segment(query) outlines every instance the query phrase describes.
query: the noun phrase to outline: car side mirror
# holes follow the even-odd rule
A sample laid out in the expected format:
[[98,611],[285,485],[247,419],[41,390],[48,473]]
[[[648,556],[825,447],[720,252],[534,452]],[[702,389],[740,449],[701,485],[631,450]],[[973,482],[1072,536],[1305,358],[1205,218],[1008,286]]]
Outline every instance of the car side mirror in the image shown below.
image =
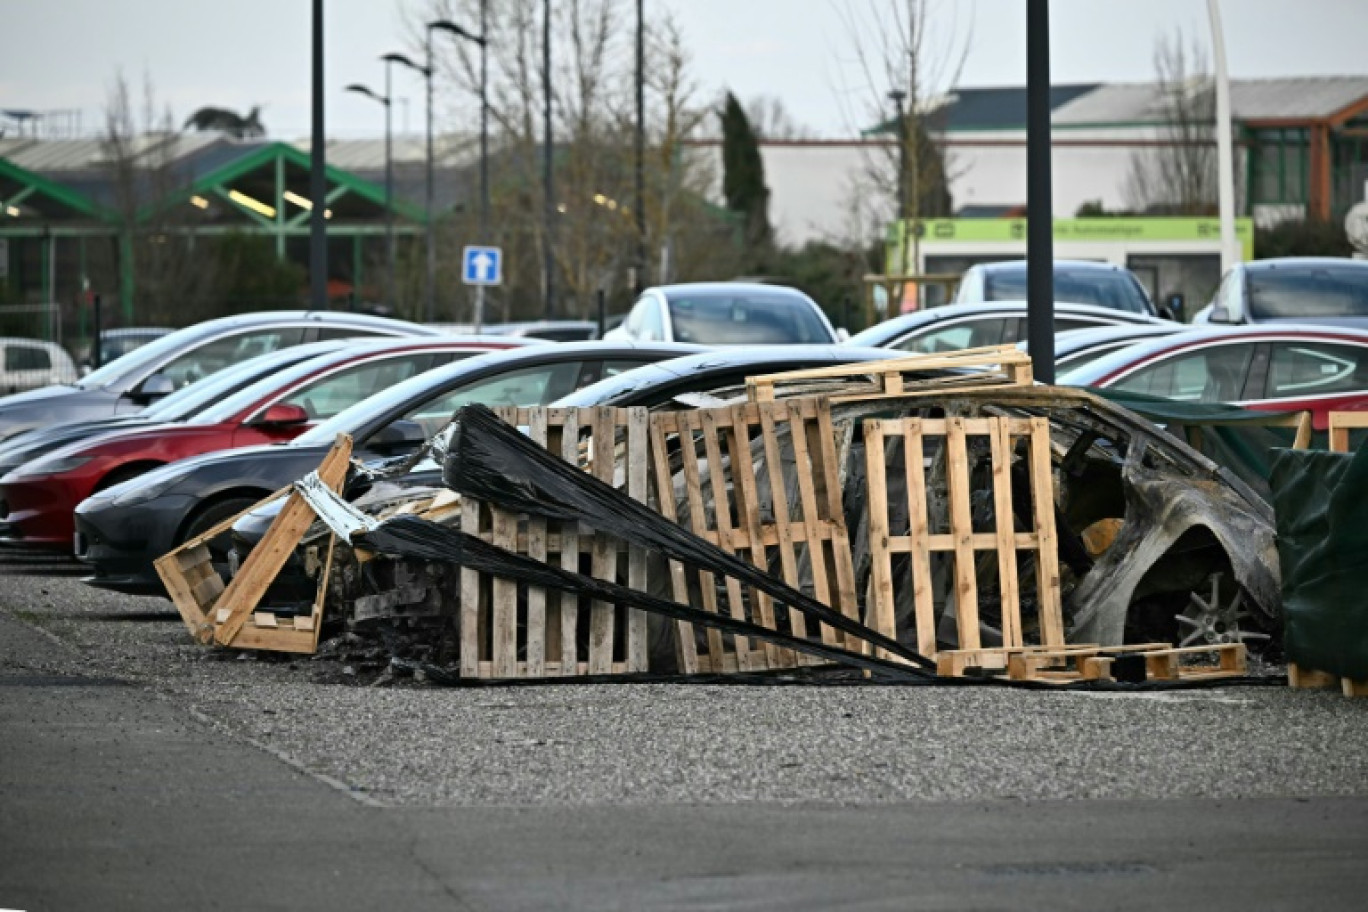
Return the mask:
[[421,425],[411,420],[399,419],[382,428],[374,434],[366,444],[367,448],[381,454],[390,455],[415,450],[427,441],[427,434]]
[[309,422],[309,414],[304,408],[296,404],[277,403],[267,407],[258,419],[253,423],[257,425],[275,428],[280,428],[300,425]]
[[157,373],[146,378],[131,395],[132,400],[141,404],[147,404],[157,399],[167,396],[175,391],[175,386],[171,379],[163,374]]

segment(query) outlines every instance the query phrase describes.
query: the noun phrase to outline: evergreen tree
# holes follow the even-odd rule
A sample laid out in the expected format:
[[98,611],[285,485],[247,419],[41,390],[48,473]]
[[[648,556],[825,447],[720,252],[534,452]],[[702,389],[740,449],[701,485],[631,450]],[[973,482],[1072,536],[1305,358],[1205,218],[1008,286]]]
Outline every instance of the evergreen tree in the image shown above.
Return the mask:
[[743,108],[734,95],[728,91],[721,114],[723,165],[723,192],[728,209],[738,214],[745,227],[745,243],[756,262],[762,261],[772,245],[772,232],[768,216],[769,190],[765,183],[764,170],[757,137]]

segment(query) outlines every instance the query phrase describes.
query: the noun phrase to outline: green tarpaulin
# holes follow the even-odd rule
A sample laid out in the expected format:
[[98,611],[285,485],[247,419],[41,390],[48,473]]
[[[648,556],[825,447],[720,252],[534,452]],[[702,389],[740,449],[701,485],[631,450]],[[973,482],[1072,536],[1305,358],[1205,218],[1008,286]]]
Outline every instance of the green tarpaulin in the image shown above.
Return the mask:
[[1368,680],[1368,446],[1349,454],[1314,451],[1279,450],[1274,454],[1270,479],[1276,516],[1277,542],[1281,567],[1286,656],[1301,668],[1359,680]]

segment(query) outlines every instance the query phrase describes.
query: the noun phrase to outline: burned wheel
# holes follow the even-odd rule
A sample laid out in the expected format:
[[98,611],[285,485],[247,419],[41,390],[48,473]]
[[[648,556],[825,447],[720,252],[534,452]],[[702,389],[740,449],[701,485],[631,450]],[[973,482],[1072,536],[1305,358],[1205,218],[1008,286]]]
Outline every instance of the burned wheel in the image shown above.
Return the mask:
[[1252,652],[1261,650],[1270,639],[1269,635],[1255,629],[1256,615],[1249,610],[1251,602],[1243,588],[1235,580],[1224,581],[1225,573],[1215,572],[1208,577],[1205,585],[1199,586],[1190,593],[1183,611],[1175,615],[1180,647],[1244,643]]

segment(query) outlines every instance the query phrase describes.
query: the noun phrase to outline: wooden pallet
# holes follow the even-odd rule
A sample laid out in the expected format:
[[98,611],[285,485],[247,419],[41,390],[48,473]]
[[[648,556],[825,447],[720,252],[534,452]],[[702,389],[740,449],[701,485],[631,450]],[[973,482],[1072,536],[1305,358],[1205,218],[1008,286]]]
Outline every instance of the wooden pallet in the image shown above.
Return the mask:
[[[631,673],[647,671],[647,619],[641,612],[484,574],[463,567],[461,573],[460,646],[461,677],[509,679]],[[646,409],[596,409],[507,408],[494,410],[503,421],[527,429],[532,440],[599,479],[626,489],[630,496],[645,503],[648,495],[648,430]],[[462,530],[493,544],[531,558],[600,579],[622,581],[634,589],[646,590],[646,550],[601,533],[582,531],[577,523],[560,523],[522,515],[468,497],[461,500]],[[615,442],[621,430],[624,443]]]
[[[829,393],[832,404],[872,399],[939,394],[992,387],[1032,385],[1032,370],[1030,356],[1010,344],[925,355],[915,355],[883,361],[848,364],[751,377],[746,380],[748,398],[753,402],[767,402],[790,393],[809,394],[816,384],[840,383],[840,389]],[[910,374],[951,370],[955,373],[933,378],[905,376]]]
[[1333,452],[1346,453],[1350,451],[1349,444],[1349,430],[1368,428],[1368,412],[1355,412],[1337,411],[1330,413],[1328,418],[1329,438],[1329,449]]
[[1357,697],[1368,696],[1368,680],[1356,680],[1326,672],[1303,668],[1295,663],[1288,663],[1288,676],[1289,686],[1294,689],[1339,689],[1347,697]]
[[[675,474],[682,479],[690,529],[704,539],[765,569],[777,566],[785,583],[801,590],[808,582],[814,598],[851,618],[859,617],[851,549],[844,514],[835,434],[827,401],[815,397],[702,410],[658,413],[651,418],[653,461],[661,513],[677,522]],[[771,598],[730,579],[720,588],[711,573],[687,573],[681,564],[670,562],[674,599],[714,613],[722,613],[805,638],[819,638],[827,644],[847,645],[845,635],[825,624],[811,624],[799,611],[777,610]],[[683,673],[752,671],[807,665],[819,661],[792,651],[709,629],[700,640],[691,624],[678,624],[679,666]]]
[[[1243,676],[1247,669],[1247,654],[1243,643],[1193,647],[1176,647],[1162,642],[1108,646],[1093,644],[1071,644],[1063,647],[1033,646],[941,651],[937,657],[937,673],[943,676],[962,676],[971,670],[1015,681],[1030,681],[1042,683],[1070,683],[1088,681],[1115,681],[1113,664],[1123,656],[1138,656],[1143,659],[1144,678],[1151,681],[1192,681]],[[1198,656],[1208,656],[1213,660],[1205,663],[1184,662]]]
[[[300,494],[285,488],[224,521],[155,561],[155,567],[189,630],[199,642],[237,648],[312,654],[316,651],[335,540],[330,536],[315,598],[310,614],[290,617],[257,608],[262,598],[316,516]],[[285,496],[286,503],[266,533],[227,585],[213,567],[207,542],[230,529],[240,516]],[[319,478],[333,490],[339,490],[347,474],[352,446],[351,438],[341,434],[318,468]]]
[[[937,654],[937,627],[932,588],[932,554],[952,554],[957,636],[961,651],[976,653],[981,649],[977,557],[980,552],[996,551],[1000,598],[1002,643],[1007,649],[1024,646],[1018,574],[1018,551],[1034,552],[1040,644],[1059,647],[1065,644],[1060,596],[1049,422],[1043,418],[953,418],[943,419],[865,420],[863,428],[867,465],[871,573],[870,624],[886,636],[899,637],[894,607],[899,585],[911,586],[917,652],[932,658]],[[995,528],[992,532],[975,532],[971,514],[971,471],[968,442],[971,437],[987,437],[989,443]],[[887,481],[887,441],[895,437],[903,440],[908,530],[896,536],[891,528]],[[1034,510],[1030,531],[1016,532],[1013,510],[1011,466],[1019,441],[1025,446]],[[938,455],[932,467],[943,466],[948,499],[949,529],[932,528],[927,471],[928,441]],[[894,554],[910,554],[910,581],[895,580],[891,569]]]

